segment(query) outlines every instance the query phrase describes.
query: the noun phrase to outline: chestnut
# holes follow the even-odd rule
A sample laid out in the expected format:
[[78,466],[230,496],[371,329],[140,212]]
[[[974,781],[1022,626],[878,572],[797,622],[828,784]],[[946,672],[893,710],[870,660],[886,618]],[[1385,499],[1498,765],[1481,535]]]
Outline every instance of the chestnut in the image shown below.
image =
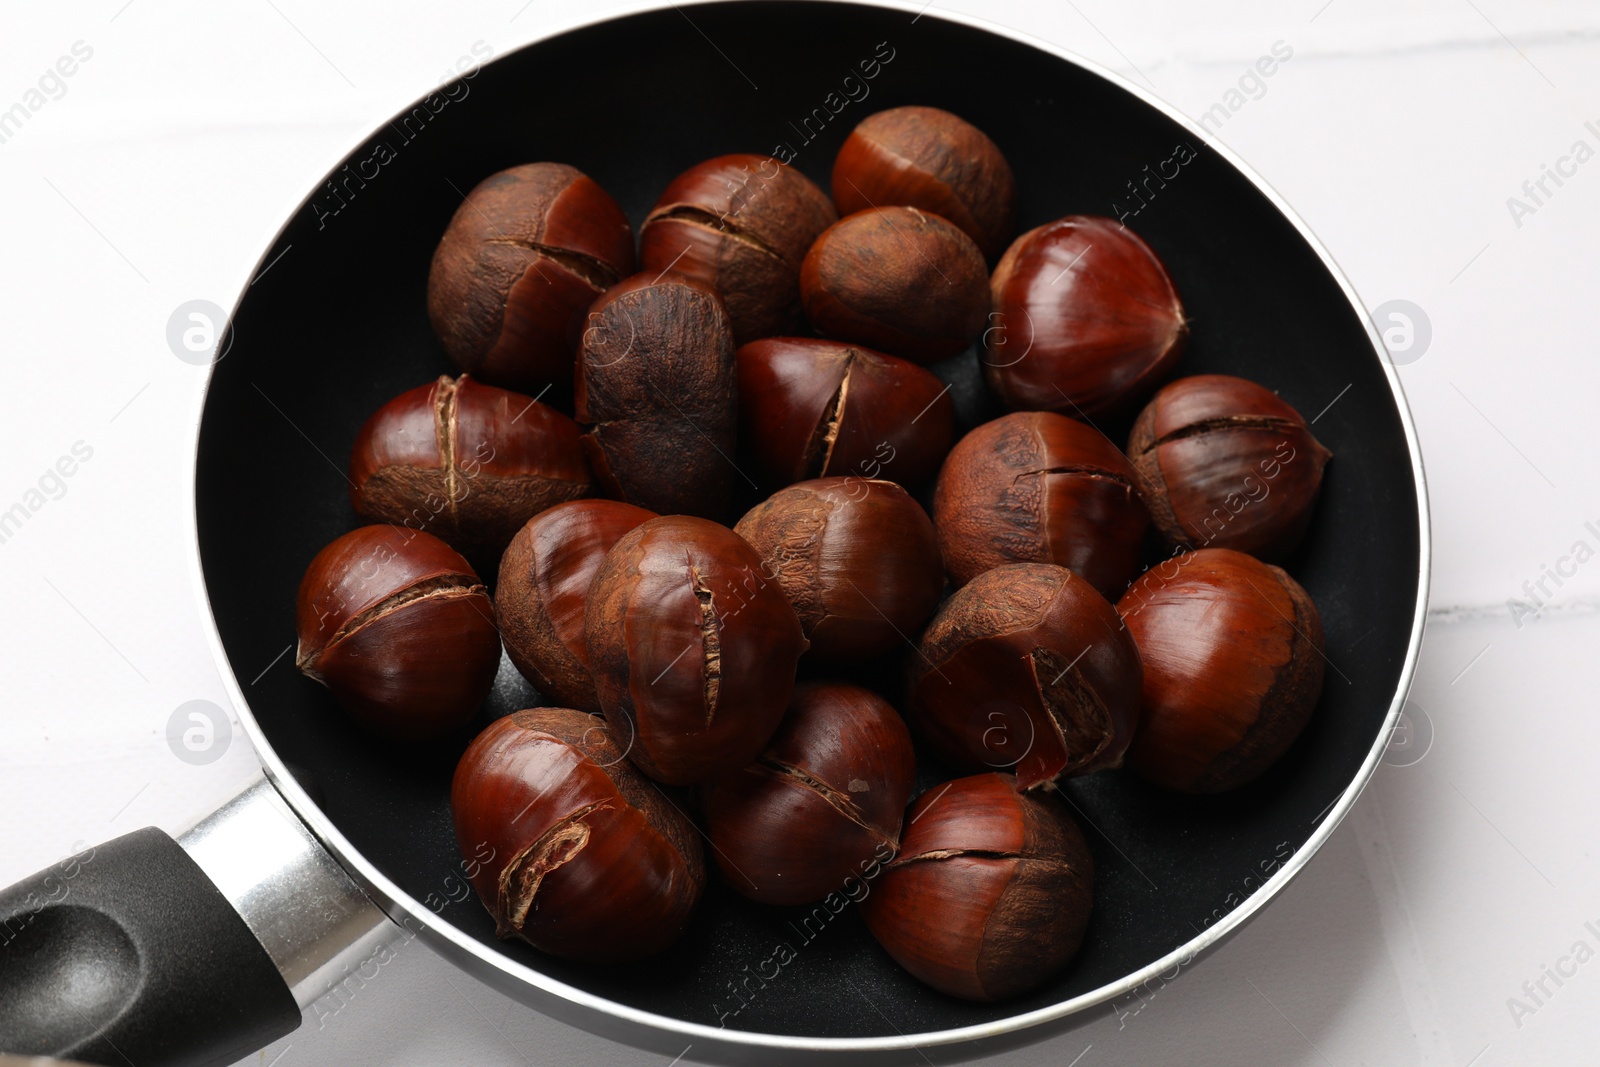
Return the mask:
[[933,476],[950,448],[955,420],[947,385],[930,372],[913,363],[866,348],[823,339],[777,336],[745,344],[736,351],[741,438],[756,456],[769,480],[784,484],[815,477],[851,475],[886,478],[915,487]]
[[926,630],[910,666],[908,714],[914,728],[944,760],[960,770],[1014,769],[1020,786],[1028,790],[1068,776],[1119,766],[1138,722],[1142,674],[1139,651],[1111,604],[1072,571],[1048,564],[1012,564],[988,570],[951,596]]
[[1131,433],[1128,453],[1152,517],[1166,540],[1174,546],[1229,548],[1259,556],[1280,557],[1295,548],[1306,531],[1321,485],[1323,469],[1331,454],[1313,435],[1299,412],[1265,387],[1240,378],[1223,375],[1201,375],[1176,380],[1161,389],[1138,417]]
[[801,482],[779,491],[747,513],[734,529],[762,556],[763,574],[775,581],[797,613],[816,659],[835,661],[861,661],[883,655],[910,641],[932,614],[943,592],[944,580],[935,530],[923,509],[898,483],[838,477]]
[[656,515],[620,501],[589,499],[560,504],[535,516],[517,533],[501,558],[495,596],[496,618],[507,655],[521,674],[550,702],[593,713],[600,710],[584,637],[584,609],[590,584],[605,555],[621,536]]
[[983,329],[990,309],[986,265],[981,251],[965,233],[941,217],[912,207],[883,207],[853,213],[824,231],[808,251],[801,269],[801,293],[807,316],[818,331],[830,337],[871,346],[918,363],[930,363],[960,353]]
[[1016,197],[1015,182],[1010,165],[989,137],[976,127],[950,112],[931,107],[907,106],[875,112],[857,125],[840,148],[832,172],[832,193],[841,215],[875,206],[904,205],[935,213],[959,226],[990,259],[999,254],[1012,230]]
[[1070,216],[1023,233],[1005,252],[991,279],[993,304],[992,325],[985,333],[984,372],[990,386],[1008,406],[1017,409],[1063,411],[1082,418],[1121,411],[1153,388],[1179,358],[1189,330],[1183,308],[1162,261],[1138,236],[1114,219],[1095,216]]
[[591,308],[579,351],[576,381],[576,416],[585,429],[580,441],[600,484],[614,497],[662,514],[686,514],[722,518],[730,504],[736,415],[736,376],[729,318],[714,290],[683,276],[639,274],[609,289]]
[[670,270],[693,278],[716,290],[726,305],[737,345],[764,336],[793,331],[800,322],[799,270],[803,258],[817,236],[839,218],[830,200],[809,178],[769,156],[733,153],[707,160],[682,173],[667,186],[640,229],[640,270],[654,274]]
[[553,505],[590,494],[592,480],[580,448],[578,427],[571,419],[529,397],[480,383],[463,374],[458,380],[442,375],[436,382],[404,392],[373,413],[358,433],[350,459],[350,495],[353,508],[366,519],[428,530],[467,555],[498,555],[526,520]]
[[296,664],[307,676],[327,686],[344,709],[364,727],[392,739],[412,741],[439,737],[466,723],[482,703],[499,668],[500,646],[488,592],[466,560],[442,540],[423,532],[373,524],[348,532],[322,549],[311,562],[299,586],[296,603],[297,647]]
[[763,574],[760,554],[731,530],[704,519],[679,515],[650,519],[621,537],[604,558],[592,582],[585,611],[586,646],[602,710],[615,729],[631,740],[630,758],[652,778],[675,785],[697,784],[754,761],[775,731],[794,686],[796,663],[807,645],[797,616],[778,586]]
[[451,788],[451,807],[457,841],[478,896],[495,920],[498,937],[518,937],[542,951],[568,959],[611,962],[638,959],[663,949],[679,935],[703,889],[706,877],[698,833],[678,804],[626,761],[626,748],[603,719],[570,709],[548,707],[519,711],[495,721],[471,743],[457,765]]
[[996,1001],[1016,996],[1040,984],[1074,958],[1083,941],[1093,905],[1094,862],[1079,828],[1056,797],[1019,793],[1009,775],[987,773],[956,780],[925,792],[909,809],[899,856],[887,865],[861,907],[868,930],[895,961],[921,981],[949,995],[976,1001]]
[[599,185],[571,165],[543,162],[509,168],[479,182],[455,212],[433,256],[428,282],[427,304],[430,321],[448,356],[459,368],[494,384],[533,393],[571,376],[572,358],[569,334],[577,317],[599,294],[635,269],[632,233],[622,209]]
[[1047,562],[1069,567],[1107,598],[1119,595],[1138,568],[1141,541],[1149,522],[1130,463],[1096,428],[1051,412],[1016,412],[976,427],[956,444],[940,472],[933,500],[933,517],[946,567],[955,585],[962,585],[992,567],[1011,562]]
[[911,738],[898,713],[876,693],[850,684],[808,683],[796,688],[783,723],[756,762],[703,788],[701,800],[712,855],[730,886],[751,900],[778,905],[805,905],[845,889],[848,879],[864,877],[895,854],[915,769]]
[[1318,701],[1324,676],[1323,633],[1319,613],[1307,592],[1281,569],[1234,550],[1209,548],[1177,556],[1148,570],[1116,605],[1140,651],[1144,668],[1140,728],[1128,755],[1130,765],[1144,777],[1173,789],[1191,793],[1220,793],[1253,780],[1279,759],[1304,729]]

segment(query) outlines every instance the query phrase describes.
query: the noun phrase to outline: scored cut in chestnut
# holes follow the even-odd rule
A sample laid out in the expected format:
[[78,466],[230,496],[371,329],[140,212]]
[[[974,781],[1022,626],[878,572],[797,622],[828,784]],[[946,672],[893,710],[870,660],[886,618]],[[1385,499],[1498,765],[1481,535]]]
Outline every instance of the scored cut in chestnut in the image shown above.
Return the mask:
[[1059,800],[1051,796],[1019,792],[1009,774],[987,773],[957,780],[924,793],[908,811],[900,853],[882,872],[871,894],[862,901],[863,916],[870,932],[893,959],[919,980],[949,995],[985,1002],[1008,999],[1036,987],[1072,960],[1081,946],[1093,906],[1094,860],[1080,831]]
[[946,384],[917,364],[862,347],[824,339],[774,336],[746,344],[736,352],[740,416],[740,438],[757,457],[768,479],[784,484],[827,476],[883,477],[912,487],[936,474],[953,438],[954,415]]
[[1012,231],[1016,196],[1015,181],[1010,165],[989,137],[976,127],[948,111],[930,107],[908,106],[879,111],[860,122],[840,147],[832,172],[832,194],[841,214],[849,214],[875,206],[905,205],[931,212],[952,222],[970,236],[987,258],[999,255]]
[[932,615],[945,585],[935,529],[920,505],[898,484],[882,480],[827,478],[797,483],[774,494],[745,515],[734,529],[763,557],[764,575],[774,579],[798,614],[813,656],[821,660],[857,662],[886,654],[906,643]]
[[296,604],[297,668],[329,688],[342,707],[357,721],[380,736],[409,741],[437,738],[465,724],[481,705],[497,672],[501,647],[493,619],[493,606],[484,585],[464,558],[443,541],[427,533],[376,525],[352,530],[324,547],[310,563],[299,586]]
[[983,255],[971,238],[942,217],[910,207],[870,208],[845,217],[822,234],[807,253],[801,269],[801,293],[807,316],[818,331],[833,338],[867,345],[918,363],[930,363],[961,353],[983,328],[990,310],[987,270]]
[[526,396],[483,384],[463,374],[458,380],[442,375],[436,382],[409,390],[385,404],[367,420],[357,435],[350,459],[350,496],[353,507],[362,517],[431,532],[466,554],[498,554],[527,520],[552,505],[588,495],[593,483],[580,448],[578,426],[568,417]]
[[584,637],[584,612],[590,585],[606,553],[625,534],[656,514],[616,500],[590,499],[562,503],[532,518],[515,536],[501,558],[495,596],[496,617],[507,655],[519,671],[550,702],[589,712],[600,710]]
[[869,689],[838,683],[810,683],[797,686],[782,725],[756,762],[703,788],[701,799],[712,855],[729,884],[746,897],[766,904],[804,905],[843,890],[848,879],[890,859],[897,849],[904,810],[913,785],[914,755],[910,735],[896,710]]
[[989,385],[1007,405],[1015,409],[1062,411],[1081,418],[1121,411],[1154,387],[1179,358],[1189,331],[1183,308],[1163,263],[1143,240],[1116,220],[1097,216],[1069,216],[1019,235],[1001,259],[992,277],[993,325],[985,333],[984,372]]
[[805,254],[820,233],[839,218],[827,196],[807,176],[769,156],[737,154],[720,156],[691,167],[668,184],[640,230],[640,270],[654,274],[670,270],[699,280],[718,292],[728,310],[736,343],[795,330],[800,321],[799,270]]
[[624,212],[605,190],[573,166],[544,162],[509,168],[480,181],[455,213],[434,254],[428,280],[428,313],[434,330],[452,361],[461,369],[493,383],[531,393],[570,379],[572,360],[569,334],[585,306],[634,269],[633,237]]
[[568,959],[609,962],[638,959],[665,948],[679,935],[704,887],[705,873],[698,833],[676,802],[626,760],[626,748],[603,719],[570,709],[536,707],[496,720],[473,741],[458,763],[450,794],[457,844],[474,874],[470,879],[502,938],[518,937],[545,952]]
[[797,616],[778,586],[763,575],[761,556],[737,534],[708,520],[685,516],[663,516],[649,520],[622,536],[607,554],[593,579],[584,616],[590,666],[604,715],[630,743],[629,756],[647,775],[673,785],[698,784],[754,761],[775,732],[794,686],[796,663],[807,645]]
[[1241,378],[1223,375],[1201,375],[1176,380],[1161,389],[1138,417],[1131,433],[1128,453],[1155,523],[1171,546],[1229,548],[1259,556],[1280,557],[1295,548],[1307,529],[1330,453],[1313,435],[1299,412],[1265,387]]
[[1120,765],[1138,722],[1142,673],[1139,651],[1111,604],[1079,577],[1064,568],[1046,564],[1011,564],[986,571],[950,597],[923,635],[916,657],[910,662],[908,715],[913,727],[944,760],[960,770],[1013,769],[1022,788],[1031,789],[1070,776]]
[[1308,593],[1284,571],[1234,550],[1207,548],[1167,560],[1141,575],[1120,601],[1117,608],[1140,651],[1144,668],[1140,727],[1128,755],[1130,765],[1143,776],[1170,788],[1192,793],[1214,793],[1236,788],[1258,777],[1282,756],[1306,726],[1319,698],[1324,674],[1323,634],[1320,616]]
[[599,483],[614,497],[658,513],[724,518],[732,496],[730,476],[737,417],[737,383],[731,327],[719,296],[702,283],[683,276],[639,274],[609,289],[591,308],[579,351],[576,379],[576,415],[584,430],[581,442]]
[[978,426],[959,441],[946,459],[934,492],[933,515],[946,568],[958,587],[990,568],[1012,562],[1053,563],[1070,568],[1108,598],[1118,596],[1137,569],[1149,515],[1138,494],[1134,470],[1123,455],[1099,430],[1052,412],[1017,412]]

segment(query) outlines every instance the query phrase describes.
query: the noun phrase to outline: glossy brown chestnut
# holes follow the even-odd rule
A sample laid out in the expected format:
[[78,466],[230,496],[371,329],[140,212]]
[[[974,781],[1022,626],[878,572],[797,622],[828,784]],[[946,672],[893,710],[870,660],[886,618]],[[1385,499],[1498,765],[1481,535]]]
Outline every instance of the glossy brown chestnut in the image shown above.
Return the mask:
[[1171,788],[1195,794],[1231,790],[1256,778],[1281,757],[1305,727],[1319,698],[1324,673],[1323,636],[1319,613],[1306,591],[1282,570],[1230,549],[1204,549],[1167,560],[1145,572],[1118,603],[1118,609],[1140,650],[1144,667],[1141,723],[1128,761],[1141,775]]
[[866,348],[823,339],[776,337],[750,342],[737,350],[741,440],[756,454],[768,479],[782,484],[825,476],[881,477],[915,487],[933,476],[951,447],[954,415],[946,384],[921,366]]
[[697,784],[752,763],[773,735],[793,689],[797,660],[806,647],[799,620],[777,584],[764,576],[760,554],[732,531],[706,520],[685,516],[664,516],[647,521],[623,536],[605,557],[593,581],[584,614],[589,661],[603,712],[619,734],[631,740],[630,758],[651,777],[674,785]]
[[331,542],[314,557],[301,582],[296,600],[297,667],[311,678],[327,686],[350,715],[373,732],[399,740],[436,738],[466,723],[482,703],[498,670],[500,648],[489,595],[470,565],[450,546],[430,534],[377,525],[358,528]]
[[556,504],[590,494],[593,482],[580,448],[578,426],[568,417],[526,396],[483,384],[463,375],[457,380],[442,375],[436,382],[407,391],[381,407],[358,432],[350,460],[350,498],[355,510],[364,518],[431,532],[466,554],[497,555],[529,518]]
[[876,112],[858,124],[840,148],[832,172],[832,195],[842,215],[876,206],[905,205],[929,211],[951,221],[971,237],[987,258],[999,255],[1013,229],[1016,185],[1009,163],[984,132],[952,113],[931,107],[907,106]]
[[701,803],[713,856],[729,885],[750,899],[776,905],[801,905],[849,890],[851,879],[867,880],[895,854],[915,769],[911,737],[895,708],[869,690],[848,684],[808,683],[797,687],[782,725],[756,762],[705,787]]
[[1332,454],[1318,442],[1297,410],[1261,385],[1229,375],[1203,375],[1179,379],[1162,388],[1141,413],[1132,430],[1128,452],[1154,522],[1173,546],[1229,548],[1259,556],[1280,556],[1294,549],[1305,533],[1320,489],[1324,466]]
[[1095,428],[1051,412],[1017,412],[977,427],[955,445],[941,471],[934,495],[933,516],[946,567],[958,587],[992,567],[1011,562],[1047,562],[1069,567],[1107,597],[1117,597],[1137,570],[1142,539],[1149,517],[1136,489],[1134,470],[1118,449]]
[[670,183],[640,229],[640,270],[654,274],[670,270],[702,281],[720,294],[728,311],[736,343],[795,330],[800,321],[799,267],[806,253],[819,234],[839,218],[827,196],[807,176],[769,156],[736,153],[707,160],[682,173]]
[[682,276],[639,274],[609,289],[591,308],[579,352],[576,388],[576,415],[585,430],[580,442],[600,484],[614,497],[659,513],[724,518],[730,502],[737,409],[734,349],[728,318],[719,297],[707,286]]
[[537,707],[496,720],[476,738],[458,762],[452,785],[451,804],[457,841],[472,882],[502,938],[519,937],[541,950],[568,959],[609,962],[636,959],[663,949],[679,935],[703,889],[706,876],[697,832],[677,802],[628,763],[625,747],[603,719],[570,709]]
[[901,647],[933,614],[943,590],[944,579],[935,529],[920,505],[898,484],[882,480],[827,478],[798,483],[777,492],[745,515],[734,529],[763,557],[764,575],[774,579],[795,609],[816,659],[839,662],[872,659]]
[[916,731],[948,762],[957,768],[1014,770],[1021,787],[1030,789],[1056,779],[1120,765],[1138,720],[1142,676],[1139,651],[1109,602],[1066,568],[1045,564],[1011,564],[987,571],[953,594],[922,636],[918,655],[911,661],[908,715]]
[[649,511],[616,501],[593,499],[562,503],[534,517],[517,533],[501,558],[495,596],[496,617],[508,657],[521,673],[551,703],[597,713],[600,707],[585,645],[583,615],[590,584],[606,553],[624,534],[656,515]]
[[455,213],[434,254],[428,283],[428,312],[435,332],[455,365],[489,382],[536,394],[552,383],[569,381],[573,359],[569,335],[580,313],[601,293],[634,270],[633,234],[619,205],[597,184],[570,165],[536,162],[502,171],[478,183]]
[[963,231],[939,216],[910,207],[871,208],[845,217],[825,231],[808,251],[801,269],[801,294],[811,324],[828,336],[873,347],[919,363],[933,362],[960,353],[983,329],[990,309],[986,266],[981,251]]
[[861,904],[866,925],[883,948],[913,976],[944,993],[976,1001],[998,1001],[1027,992],[1067,964],[1081,946],[1093,905],[1094,863],[1082,834],[1059,800],[1051,796],[1019,793],[1009,775],[987,773],[954,781],[925,792],[909,809],[901,849]]
[[1162,261],[1137,235],[1113,219],[1094,216],[1070,216],[1021,234],[1003,256],[992,277],[993,321],[985,332],[984,371],[988,382],[1005,403],[1016,409],[1061,411],[1082,418],[1125,409],[1153,388],[1178,359],[1189,331],[1183,309]]

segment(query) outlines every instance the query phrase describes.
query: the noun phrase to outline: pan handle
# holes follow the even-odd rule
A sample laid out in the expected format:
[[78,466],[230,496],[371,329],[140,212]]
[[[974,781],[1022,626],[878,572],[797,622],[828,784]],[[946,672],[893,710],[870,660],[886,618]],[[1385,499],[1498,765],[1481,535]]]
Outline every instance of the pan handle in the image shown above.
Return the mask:
[[304,1010],[396,929],[298,819],[271,784],[261,779],[176,840],[156,827],[141,829],[68,858],[0,892],[0,1052],[59,1056],[116,1067],[207,1067],[232,1063],[298,1027]]

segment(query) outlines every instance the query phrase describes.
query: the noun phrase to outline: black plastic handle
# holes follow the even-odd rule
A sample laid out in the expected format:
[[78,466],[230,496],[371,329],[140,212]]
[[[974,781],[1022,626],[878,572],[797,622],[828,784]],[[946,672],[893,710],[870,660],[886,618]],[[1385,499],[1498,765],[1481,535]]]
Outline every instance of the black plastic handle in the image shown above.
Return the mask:
[[225,897],[171,836],[147,827],[71,857],[0,893],[0,1052],[59,1056],[111,1067],[208,1067],[232,1063],[298,1027],[301,1016],[292,994],[264,948]]

